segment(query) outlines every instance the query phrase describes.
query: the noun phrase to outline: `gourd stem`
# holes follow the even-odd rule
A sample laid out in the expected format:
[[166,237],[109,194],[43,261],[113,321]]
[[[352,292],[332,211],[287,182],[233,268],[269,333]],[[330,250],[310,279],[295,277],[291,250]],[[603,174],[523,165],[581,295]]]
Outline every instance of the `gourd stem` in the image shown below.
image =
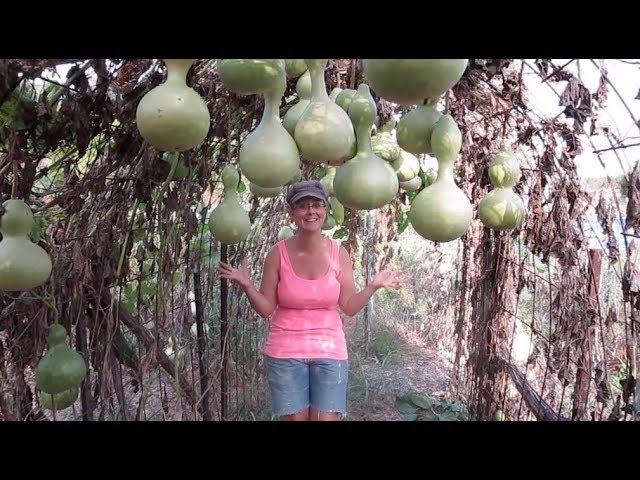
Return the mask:
[[439,164],[437,180],[438,181],[445,179],[449,179],[454,182],[454,171],[453,173],[454,162],[456,157],[454,156],[448,158],[444,157],[438,158],[438,164]]
[[167,78],[166,83],[181,84],[186,84],[186,78],[187,74],[193,63],[193,60],[182,60],[164,60],[167,70]]
[[329,97],[326,91],[326,87],[324,77],[324,69],[318,66],[313,63],[309,64],[309,71],[311,79],[312,87],[312,98],[314,101],[325,100],[329,100]]
[[264,97],[265,105],[261,121],[259,126],[269,122],[280,122],[279,108],[281,99],[286,89],[286,77],[284,71],[278,79],[278,83],[272,90],[265,92]]
[[356,128],[356,133],[357,149],[358,153],[363,152],[372,152],[371,139],[370,131],[371,125],[367,124],[363,125],[358,125]]

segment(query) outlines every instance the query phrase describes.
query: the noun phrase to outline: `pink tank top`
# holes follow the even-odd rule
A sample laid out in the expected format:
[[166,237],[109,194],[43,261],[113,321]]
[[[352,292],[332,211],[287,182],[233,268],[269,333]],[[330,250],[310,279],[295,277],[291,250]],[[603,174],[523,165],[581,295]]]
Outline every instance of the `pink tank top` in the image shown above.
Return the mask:
[[294,271],[289,257],[285,241],[278,241],[280,261],[279,282],[277,288],[277,308],[272,318],[264,352],[269,356],[277,358],[324,358],[338,360],[346,360],[348,356],[342,321],[337,308],[341,288],[337,277],[340,272],[339,251],[340,247],[337,241],[332,240],[331,261],[327,272],[323,277],[311,280],[299,277]]

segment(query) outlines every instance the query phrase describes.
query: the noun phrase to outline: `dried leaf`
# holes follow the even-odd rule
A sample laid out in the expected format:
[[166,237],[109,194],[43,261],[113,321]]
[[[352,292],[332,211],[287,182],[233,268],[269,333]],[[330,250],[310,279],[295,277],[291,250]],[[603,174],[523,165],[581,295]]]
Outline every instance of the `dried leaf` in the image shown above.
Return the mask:
[[619,255],[618,245],[613,225],[614,215],[613,207],[608,202],[603,194],[600,199],[596,208],[596,212],[599,222],[603,229],[603,231],[607,236],[608,240],[607,242],[609,260],[613,263],[618,261]]
[[628,203],[627,202],[626,218],[625,231],[632,227],[635,233],[640,233],[640,163],[636,163],[631,173],[629,180]]

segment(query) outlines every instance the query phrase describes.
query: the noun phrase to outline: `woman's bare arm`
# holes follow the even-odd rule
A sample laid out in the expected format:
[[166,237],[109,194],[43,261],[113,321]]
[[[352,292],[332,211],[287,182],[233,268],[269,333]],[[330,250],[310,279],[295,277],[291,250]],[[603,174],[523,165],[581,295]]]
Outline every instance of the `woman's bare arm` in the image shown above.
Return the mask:
[[277,301],[277,287],[279,276],[279,253],[277,247],[273,247],[266,257],[263,270],[261,285],[259,291],[255,286],[249,275],[249,271],[245,264],[238,270],[225,263],[221,262],[219,268],[221,276],[236,282],[246,294],[253,309],[263,318],[267,318],[272,314],[276,307]]

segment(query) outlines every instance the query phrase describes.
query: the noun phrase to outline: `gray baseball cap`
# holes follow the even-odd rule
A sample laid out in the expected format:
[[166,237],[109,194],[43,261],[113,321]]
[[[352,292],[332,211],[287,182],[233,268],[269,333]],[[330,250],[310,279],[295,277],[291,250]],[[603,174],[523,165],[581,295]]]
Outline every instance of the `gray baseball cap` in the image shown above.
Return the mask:
[[316,180],[306,180],[295,183],[291,186],[287,195],[287,203],[292,207],[296,202],[305,197],[314,197],[323,200],[328,205],[328,193],[322,183]]

